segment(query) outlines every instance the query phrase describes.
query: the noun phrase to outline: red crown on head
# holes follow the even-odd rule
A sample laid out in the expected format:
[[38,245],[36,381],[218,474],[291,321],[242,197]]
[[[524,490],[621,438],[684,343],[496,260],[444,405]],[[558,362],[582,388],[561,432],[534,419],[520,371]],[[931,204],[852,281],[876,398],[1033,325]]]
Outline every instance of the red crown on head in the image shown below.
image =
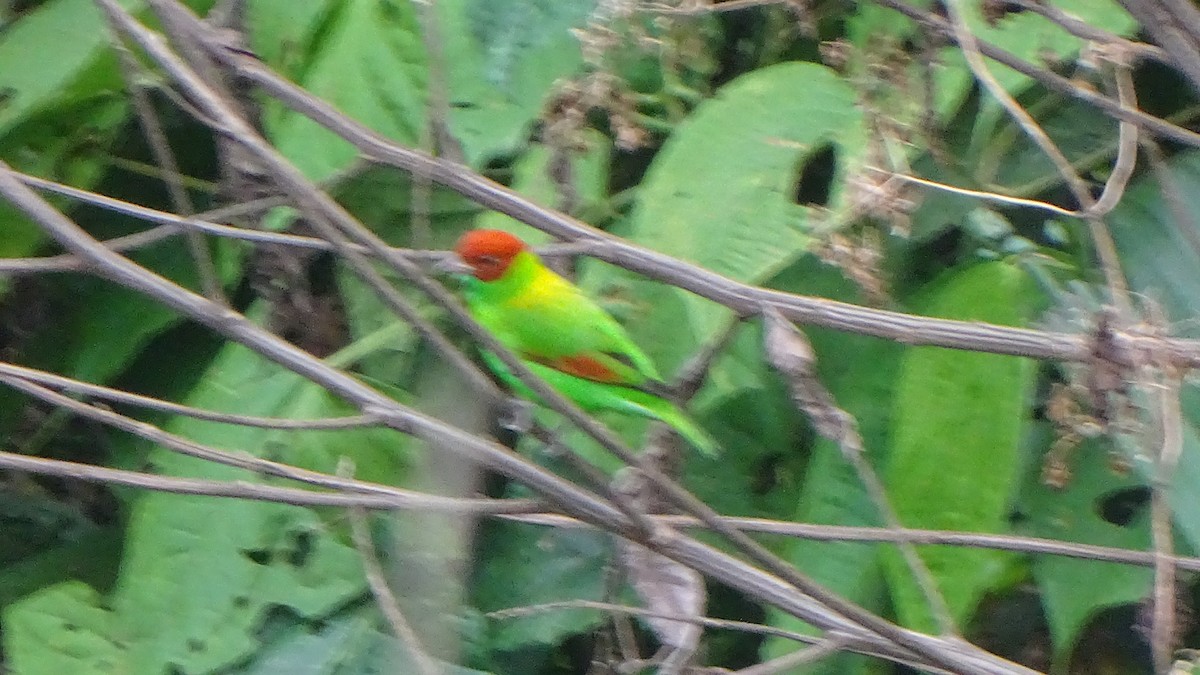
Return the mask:
[[504,231],[483,229],[467,231],[457,242],[455,251],[464,262],[471,267],[475,277],[483,281],[493,281],[504,274],[515,257],[526,249],[524,243],[517,237]]

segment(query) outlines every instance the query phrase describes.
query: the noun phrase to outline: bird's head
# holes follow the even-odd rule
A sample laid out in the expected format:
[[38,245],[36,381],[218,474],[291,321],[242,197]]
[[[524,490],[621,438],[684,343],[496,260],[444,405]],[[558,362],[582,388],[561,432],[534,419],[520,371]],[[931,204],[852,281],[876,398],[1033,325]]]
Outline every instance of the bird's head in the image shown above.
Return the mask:
[[483,229],[467,231],[458,241],[455,250],[459,257],[469,266],[474,277],[485,282],[493,281],[503,276],[517,255],[526,250],[525,244],[518,238],[504,231]]

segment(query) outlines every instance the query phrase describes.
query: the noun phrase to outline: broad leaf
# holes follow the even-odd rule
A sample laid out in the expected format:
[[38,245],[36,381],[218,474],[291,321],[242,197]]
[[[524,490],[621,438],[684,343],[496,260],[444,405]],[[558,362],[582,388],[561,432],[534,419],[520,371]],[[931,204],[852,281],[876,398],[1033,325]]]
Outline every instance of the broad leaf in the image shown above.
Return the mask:
[[[1020,468],[1020,446],[1034,373],[1033,362],[1023,358],[919,346],[904,356],[896,388],[891,446],[885,476],[889,496],[902,523],[907,527],[999,533],[1006,529],[1006,518]],[[998,260],[954,271],[918,305],[919,314],[1018,326],[1027,322],[1031,298],[1026,275],[1016,266]],[[1005,565],[1006,555],[995,551],[946,547],[926,547],[921,553],[956,620],[966,619]],[[889,550],[884,560],[897,613],[904,625],[925,630],[934,630],[927,603],[899,553]]]
[[[640,188],[637,206],[625,235],[642,245],[692,262],[731,278],[758,284],[803,254],[810,242],[814,208],[797,204],[797,187],[803,167],[831,147],[836,161],[830,185],[829,210],[836,216],[845,205],[840,189],[845,175],[861,162],[866,135],[853,91],[835,72],[817,64],[792,62],[767,67],[738,78],[719,90],[715,97],[702,103],[673,133],[653,161]],[[629,324],[636,338],[668,374],[701,343],[713,338],[729,315],[727,310],[685,292],[656,283],[629,280],[629,276],[606,268],[585,271],[586,283],[609,297],[634,298]]]
[[[357,553],[332,535],[315,511],[287,505],[152,493],[142,497],[133,507],[124,560],[112,603],[135,672],[159,672],[173,664],[187,672],[206,672],[238,661],[257,649],[256,631],[270,607],[283,606],[304,617],[320,617],[365,591]],[[398,433],[379,430],[310,431],[299,433],[230,426],[180,419],[167,428],[199,442],[332,473],[343,454],[355,461],[362,478],[395,481],[402,476]],[[229,345],[187,403],[216,410],[294,418],[334,416],[348,413],[347,406],[302,378],[268,363],[239,345]],[[161,473],[225,480],[259,481],[252,473],[156,449],[149,461]]]
[[[603,569],[613,555],[609,537],[598,532],[580,529],[549,528],[515,523],[497,522],[489,525],[480,543],[487,562],[480,566],[475,585],[474,605],[483,613],[550,602],[574,600],[600,600],[604,594]],[[490,635],[491,649],[503,651],[516,649],[534,643],[555,644],[568,636],[587,631],[603,619],[597,610],[564,609],[531,613],[524,616],[495,620]]]
[[[420,140],[426,117],[426,61],[413,4],[398,0],[349,0],[340,5],[315,37],[310,64],[298,84],[314,95],[327,101],[344,113],[386,137],[410,145]],[[305,116],[287,110],[276,104],[268,108],[267,129],[276,147],[311,179],[320,180],[347,166],[358,154],[352,146]]]
[[8,669],[16,675],[113,675],[129,672],[122,646],[122,639],[109,611],[101,606],[101,598],[91,587],[79,582],[65,582],[36,593],[7,608],[4,617],[4,644]]
[[522,144],[532,124],[540,115],[556,80],[569,77],[583,66],[580,44],[572,29],[581,28],[598,3],[594,0],[443,0],[436,3],[447,73],[451,129],[462,145],[469,165],[481,166],[489,157],[511,152]]
[[[1074,451],[1074,476],[1063,490],[1055,490],[1040,483],[1034,470],[1022,501],[1021,511],[1029,518],[1020,528],[1023,533],[1070,542],[1146,551],[1150,546],[1148,489],[1134,477],[1115,475],[1109,467],[1106,448],[1100,443],[1085,443]],[[1060,661],[1067,657],[1088,620],[1106,607],[1139,602],[1149,593],[1153,572],[1150,568],[1040,554],[1034,558],[1032,570],[1042,595],[1046,618],[1054,642],[1056,659]]]

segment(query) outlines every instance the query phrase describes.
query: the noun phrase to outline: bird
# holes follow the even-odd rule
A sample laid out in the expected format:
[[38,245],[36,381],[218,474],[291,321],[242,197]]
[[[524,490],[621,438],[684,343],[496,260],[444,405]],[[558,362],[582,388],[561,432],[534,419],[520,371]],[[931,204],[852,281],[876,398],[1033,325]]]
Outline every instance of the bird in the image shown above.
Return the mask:
[[[719,453],[716,440],[661,394],[667,388],[651,359],[633,341],[618,322],[575,285],[545,265],[518,237],[501,230],[473,229],[460,236],[454,251],[470,272],[463,276],[463,294],[469,314],[502,344],[515,353],[530,370],[563,395],[587,411],[610,410],[656,419],[669,425],[693,447],[711,457]],[[538,396],[516,378],[497,356],[484,350],[480,356],[497,377],[523,397],[537,402]]]

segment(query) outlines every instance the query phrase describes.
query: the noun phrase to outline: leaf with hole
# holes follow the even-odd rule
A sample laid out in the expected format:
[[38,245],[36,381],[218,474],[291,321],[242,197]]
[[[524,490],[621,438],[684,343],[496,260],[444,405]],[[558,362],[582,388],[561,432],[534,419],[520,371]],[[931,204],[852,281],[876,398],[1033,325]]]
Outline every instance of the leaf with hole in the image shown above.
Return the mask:
[[[1074,475],[1064,490],[1056,490],[1042,484],[1034,470],[1022,496],[1020,511],[1026,517],[1019,529],[1020,533],[1074,543],[1098,545],[1133,550],[1147,550],[1150,545],[1149,516],[1149,490],[1135,477],[1117,475],[1111,472],[1104,443],[1085,442],[1073,452]],[[1039,555],[1033,558],[1032,571],[1040,591],[1055,650],[1056,660],[1063,664],[1087,623],[1104,608],[1138,602],[1149,593],[1153,572],[1150,568],[1050,555]],[[1049,448],[1051,430],[1042,428],[1038,448]]]
[[[770,66],[735,79],[702,104],[674,131],[650,166],[638,193],[636,209],[621,233],[640,245],[687,260],[730,278],[751,283],[761,282],[807,252],[816,216],[834,220],[847,206],[843,181],[862,161],[867,137],[853,89],[833,71],[817,64],[792,62]],[[583,282],[603,295],[634,299],[629,326],[634,337],[668,374],[701,344],[715,337],[730,316],[729,311],[684,291],[653,282],[631,279],[627,273],[584,265]],[[798,204],[799,195],[820,204]]]

